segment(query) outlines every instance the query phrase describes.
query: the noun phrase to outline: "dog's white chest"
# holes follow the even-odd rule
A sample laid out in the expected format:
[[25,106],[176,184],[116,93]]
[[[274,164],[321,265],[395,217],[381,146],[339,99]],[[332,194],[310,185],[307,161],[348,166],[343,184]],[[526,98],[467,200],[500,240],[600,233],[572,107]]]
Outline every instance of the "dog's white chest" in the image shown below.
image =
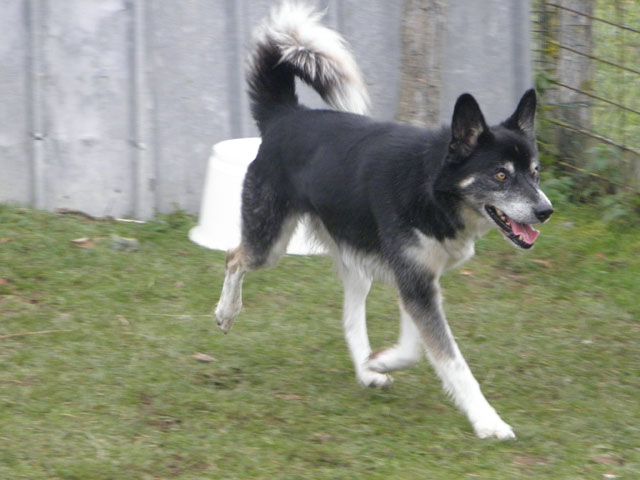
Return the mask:
[[449,270],[458,266],[472,258],[475,253],[475,240],[467,238],[463,239],[445,240],[444,247],[449,255],[448,263],[445,266],[445,270]]
[[444,240],[440,241],[433,237],[426,236],[421,232],[417,230],[415,232],[418,238],[418,243],[407,248],[405,254],[413,261],[418,264],[425,266],[432,272],[438,275],[459,265],[470,259],[475,253],[474,242],[474,238],[470,237],[464,237]]

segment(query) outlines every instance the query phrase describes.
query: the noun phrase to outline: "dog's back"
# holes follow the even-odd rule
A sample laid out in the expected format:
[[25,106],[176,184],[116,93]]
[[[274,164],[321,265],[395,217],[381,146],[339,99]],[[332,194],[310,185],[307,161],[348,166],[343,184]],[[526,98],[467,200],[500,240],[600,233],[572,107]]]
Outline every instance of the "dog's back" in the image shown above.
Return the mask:
[[[380,248],[376,210],[388,209],[409,212],[415,200],[414,196],[441,167],[449,136],[445,129],[433,132],[392,122],[377,122],[366,116],[328,110],[310,110],[298,106],[276,114],[265,129],[259,154],[248,172],[248,179],[255,175],[265,183],[269,177],[287,197],[290,208],[298,214],[310,214],[319,219],[334,239],[368,252],[379,252]],[[436,228],[443,218],[432,220],[432,229]],[[245,197],[251,196],[251,190],[246,190]],[[447,233],[443,231],[438,234],[443,238]],[[425,164],[425,153],[429,159]]]

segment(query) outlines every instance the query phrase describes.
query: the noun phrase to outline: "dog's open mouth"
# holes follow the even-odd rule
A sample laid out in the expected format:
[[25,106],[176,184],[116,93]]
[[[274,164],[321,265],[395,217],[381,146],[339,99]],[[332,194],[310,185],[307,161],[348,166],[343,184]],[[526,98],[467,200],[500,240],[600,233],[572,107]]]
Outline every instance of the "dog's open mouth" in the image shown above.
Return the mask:
[[495,223],[497,224],[504,236],[517,246],[524,249],[528,249],[532,247],[539,234],[539,232],[530,225],[519,223],[509,217],[502,211],[492,206],[485,206],[486,211]]

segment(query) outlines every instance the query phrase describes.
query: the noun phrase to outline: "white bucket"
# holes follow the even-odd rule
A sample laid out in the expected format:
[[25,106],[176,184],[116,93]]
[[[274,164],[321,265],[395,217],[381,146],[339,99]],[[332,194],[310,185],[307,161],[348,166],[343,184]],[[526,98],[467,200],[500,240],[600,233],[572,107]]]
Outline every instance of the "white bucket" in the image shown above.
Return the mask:
[[[214,144],[208,166],[200,211],[198,225],[192,228],[189,233],[190,240],[204,247],[217,250],[227,250],[239,245],[241,237],[241,194],[244,177],[249,164],[256,158],[261,138],[238,138]],[[323,249],[312,240],[304,223],[299,223],[287,249],[287,253],[302,255],[325,253]]]

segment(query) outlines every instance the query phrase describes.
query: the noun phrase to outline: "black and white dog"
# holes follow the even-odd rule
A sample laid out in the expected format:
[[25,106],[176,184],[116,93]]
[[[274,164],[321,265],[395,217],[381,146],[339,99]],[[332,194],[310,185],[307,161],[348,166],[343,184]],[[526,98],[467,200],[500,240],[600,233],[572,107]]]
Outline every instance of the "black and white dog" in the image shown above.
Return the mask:
[[[344,286],[343,326],[358,380],[366,386],[387,386],[393,381],[387,372],[412,366],[426,353],[455,403],[468,417],[478,437],[514,438],[514,432],[487,402],[457,346],[443,314],[439,278],[446,271],[469,259],[474,253],[474,241],[494,227],[516,246],[530,249],[539,233],[530,225],[546,221],[553,212],[551,204],[538,185],[539,166],[534,135],[535,91],[526,91],[512,116],[499,125],[489,127],[472,95],[462,94],[455,105],[451,127],[431,131],[395,123],[377,122],[366,116],[369,98],[357,66],[340,35],[318,23],[320,15],[304,5],[285,3],[256,29],[247,74],[253,114],[263,138],[257,157],[247,171],[242,194],[242,242],[228,253],[224,286],[215,313],[219,327],[227,333],[241,309],[242,282],[245,272],[274,265],[285,252],[289,240],[299,221],[304,218],[335,258]],[[400,336],[396,346],[372,353],[366,329],[365,301],[373,279],[394,283],[400,295]],[[296,76],[312,86],[335,110],[312,110],[298,104],[294,80]]]

